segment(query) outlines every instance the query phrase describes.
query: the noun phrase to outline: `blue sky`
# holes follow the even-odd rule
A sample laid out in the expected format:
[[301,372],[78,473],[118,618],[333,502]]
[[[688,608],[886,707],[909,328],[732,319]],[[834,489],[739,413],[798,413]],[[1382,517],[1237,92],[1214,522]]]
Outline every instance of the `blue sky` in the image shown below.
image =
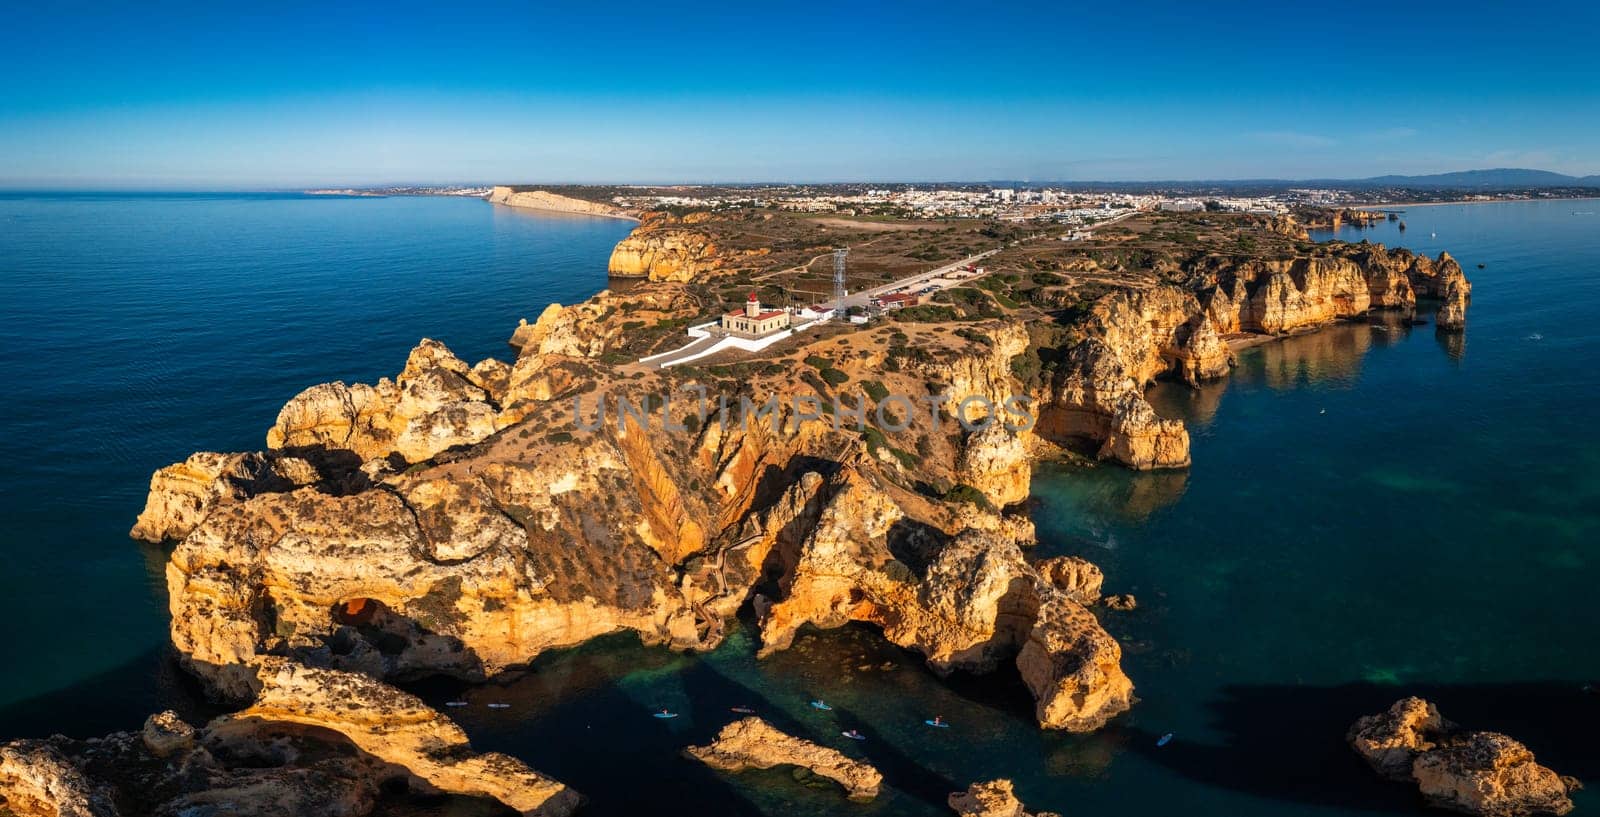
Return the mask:
[[154,9],[75,3],[12,4],[0,34],[0,186],[213,189],[445,182],[864,180],[1045,180],[1346,177],[1511,166],[1600,174],[1600,4],[1324,3],[1305,9],[1279,3],[1013,3],[754,3],[412,4],[407,2],[274,4],[163,3]]

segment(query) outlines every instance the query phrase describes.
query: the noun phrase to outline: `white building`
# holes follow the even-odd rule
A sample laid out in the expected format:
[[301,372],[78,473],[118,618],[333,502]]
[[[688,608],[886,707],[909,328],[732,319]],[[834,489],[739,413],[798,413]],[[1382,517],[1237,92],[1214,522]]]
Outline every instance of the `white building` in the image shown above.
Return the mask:
[[784,310],[762,310],[757,294],[751,292],[743,309],[729,312],[722,316],[720,323],[722,329],[730,333],[753,337],[759,337],[789,328],[791,320],[788,312]]

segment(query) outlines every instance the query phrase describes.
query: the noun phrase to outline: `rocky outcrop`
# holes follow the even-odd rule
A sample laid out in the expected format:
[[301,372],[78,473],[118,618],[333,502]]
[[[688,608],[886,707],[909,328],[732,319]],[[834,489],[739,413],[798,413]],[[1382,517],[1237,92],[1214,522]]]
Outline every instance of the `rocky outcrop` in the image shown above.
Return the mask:
[[445,793],[495,799],[521,814],[566,817],[581,800],[574,792],[504,755],[474,753],[461,729],[413,697],[364,676],[305,668],[279,658],[257,663],[258,698],[251,707],[197,729],[169,710],[149,717],[142,730],[79,741],[59,736],[41,741],[15,741],[0,746],[0,811],[26,817],[113,817],[118,814],[171,816],[227,813],[287,817],[310,814],[359,817],[373,813],[381,790],[426,795]]
[[988,424],[969,436],[958,458],[956,468],[957,478],[960,483],[976,488],[996,507],[1004,507],[1027,499],[1030,491],[1031,461],[1023,432],[1009,428],[1006,422],[996,421]]
[[[647,325],[698,315],[699,305],[681,286],[639,284],[622,294],[606,290],[581,303],[572,306],[548,305],[533,324],[523,320],[508,342],[519,352],[518,370],[524,369],[522,358],[543,355],[596,358],[617,344],[628,332],[627,327]],[[520,371],[513,378],[523,380],[527,375]]]
[[488,198],[491,203],[515,207],[548,211],[610,217],[632,218],[620,208],[609,204],[564,196],[545,190],[527,190],[519,191],[509,186],[494,186]]
[[794,766],[839,783],[851,800],[868,801],[877,797],[883,776],[867,763],[852,759],[840,752],[782,732],[757,717],[748,717],[723,728],[710,745],[690,747],[685,752],[710,766],[723,771],[738,772],[747,769],[767,769],[779,766]]
[[948,797],[948,804],[961,817],[1060,817],[1052,812],[1031,813],[1024,810],[1024,806],[1015,795],[1012,782],[1006,779],[998,779],[992,781],[972,784],[966,791],[951,793]]
[[1387,712],[1358,719],[1347,736],[1348,743],[1381,775],[1395,781],[1414,781],[1429,805],[1486,817],[1518,817],[1541,814],[1566,814],[1574,807],[1569,796],[1578,783],[1538,764],[1528,748],[1506,735],[1490,732],[1467,732],[1442,718],[1434,705],[1415,696],[1397,701]]
[[277,452],[229,454],[200,452],[179,463],[157,470],[152,477],[146,503],[130,532],[133,538],[156,543],[183,539],[219,503],[241,501],[262,493],[291,490],[318,482],[321,478],[315,467],[303,459],[281,455]]
[[719,267],[719,249],[711,236],[666,213],[647,213],[637,228],[614,247],[608,266],[609,274],[616,277],[640,277],[655,281],[688,282],[705,276]]
[[1132,685],[1120,669],[1120,646],[1100,628],[1094,616],[1024,561],[1018,542],[1001,530],[967,529],[951,536],[911,518],[891,494],[866,475],[848,469],[832,480],[814,526],[801,543],[795,567],[782,584],[784,597],[761,610],[762,655],[789,647],[801,626],[836,627],[855,620],[879,626],[889,641],[924,654],[930,668],[942,673],[957,669],[986,672],[1012,657],[1037,699],[1040,725],[1083,732],[1094,729],[1130,706]]
[[1283,214],[1270,218],[1267,224],[1267,228],[1274,233],[1302,241],[1309,241],[1310,237],[1306,226],[1302,224],[1291,214]]
[[395,380],[383,379],[373,386],[338,382],[315,386],[297,395],[281,411],[266,440],[272,449],[324,448],[348,451],[363,460],[397,454],[409,462],[421,461],[449,448],[478,442],[502,428],[505,422],[499,415],[498,404],[503,395],[487,390],[504,379],[492,375],[492,366],[470,367],[437,341],[425,339],[412,351],[405,367]]
[[118,811],[104,787],[90,779],[49,741],[21,740],[0,745],[0,809],[21,817],[116,817]]
[[268,657],[255,662],[256,696],[252,705],[211,725],[210,732],[224,734],[253,730],[258,722],[299,725],[338,733],[362,752],[406,772],[432,790],[492,798],[525,815],[568,815],[582,800],[574,791],[533,771],[520,761],[499,753],[473,753],[461,728],[416,698],[365,675],[306,667],[285,659]]
[[1146,387],[1161,375],[1174,374],[1193,384],[1227,374],[1233,358],[1209,317],[1194,296],[1175,287],[1165,286],[1145,291],[1116,292],[1099,300],[1085,323],[1087,337],[1067,351],[1064,363],[1038,393],[1039,421],[1035,432],[1049,440],[1085,438],[1099,443],[1098,456],[1140,469],[1185,467],[1189,464],[1189,438],[1181,422],[1160,419],[1142,395]]

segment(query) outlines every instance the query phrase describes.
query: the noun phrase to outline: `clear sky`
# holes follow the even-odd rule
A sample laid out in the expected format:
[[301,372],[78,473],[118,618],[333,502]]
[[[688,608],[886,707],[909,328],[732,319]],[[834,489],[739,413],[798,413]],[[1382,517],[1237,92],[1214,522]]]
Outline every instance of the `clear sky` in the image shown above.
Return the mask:
[[1053,180],[1348,177],[1498,167],[1533,167],[1577,174],[1600,173],[1600,3],[1270,2],[942,3],[645,3],[340,2],[91,4],[11,3],[0,21],[0,187],[273,188],[384,183],[840,180]]

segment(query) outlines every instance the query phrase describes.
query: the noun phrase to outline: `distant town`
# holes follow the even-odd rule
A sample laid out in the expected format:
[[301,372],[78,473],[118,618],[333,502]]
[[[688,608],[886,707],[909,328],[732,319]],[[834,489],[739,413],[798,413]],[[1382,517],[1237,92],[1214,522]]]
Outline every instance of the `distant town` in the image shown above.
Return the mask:
[[[1024,185],[959,183],[937,184],[651,185],[540,185],[540,189],[612,206],[631,213],[651,211],[683,212],[758,207],[805,213],[831,213],[844,216],[914,219],[976,218],[1015,222],[1041,222],[1088,227],[1136,211],[1196,212],[1200,211],[1280,215],[1301,207],[1371,206],[1456,201],[1491,201],[1600,196],[1600,186],[1525,186],[1500,189],[1470,189],[1459,186],[1426,187],[1409,185],[1292,186],[1271,182],[1138,184],[1132,183]],[[406,186],[307,190],[308,194],[350,196],[440,196],[489,197],[492,187],[480,186]]]

